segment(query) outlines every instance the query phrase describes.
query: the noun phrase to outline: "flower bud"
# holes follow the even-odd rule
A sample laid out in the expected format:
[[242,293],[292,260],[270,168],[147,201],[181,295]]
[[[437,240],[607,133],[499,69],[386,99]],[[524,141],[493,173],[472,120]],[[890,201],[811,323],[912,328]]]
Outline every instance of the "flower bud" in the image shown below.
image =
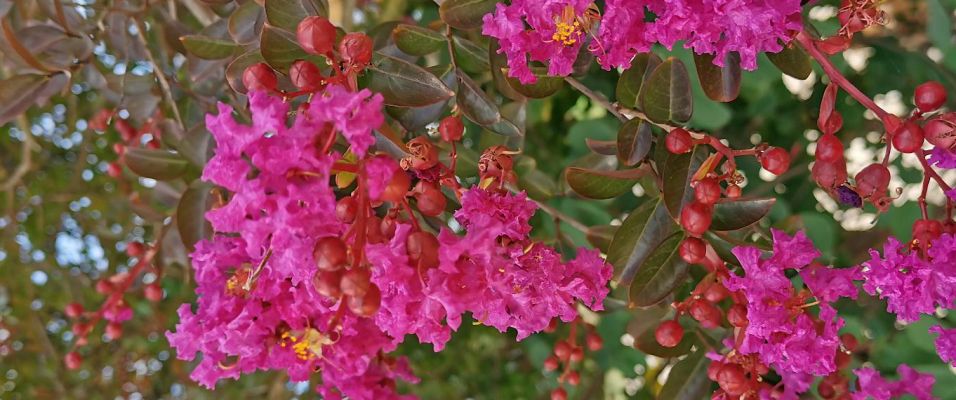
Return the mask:
[[370,63],[372,57],[373,47],[373,42],[370,37],[363,33],[357,32],[353,32],[345,35],[339,45],[339,51],[343,59],[358,69],[362,69]]
[[313,253],[317,268],[321,270],[331,271],[340,269],[347,264],[348,254],[348,250],[346,244],[340,238],[329,236],[318,240],[314,248]]
[[660,345],[664,347],[671,348],[675,347],[679,344],[683,337],[684,331],[681,325],[676,320],[668,320],[661,323],[655,330],[655,338]]
[[358,316],[367,318],[372,316],[379,310],[381,303],[381,291],[377,286],[370,283],[365,293],[359,297],[357,296],[350,296],[348,299],[348,306],[351,311]]
[[694,145],[693,140],[688,131],[687,131],[682,128],[674,128],[665,136],[665,145],[668,151],[674,154],[681,154],[690,152]]
[[297,60],[291,65],[289,72],[289,77],[293,85],[300,90],[312,92],[321,89],[324,85],[324,77],[319,69],[311,62],[304,60]]
[[873,163],[858,172],[855,178],[857,190],[861,197],[868,199],[872,199],[880,197],[885,193],[888,187],[890,179],[890,174],[886,166],[880,163]]
[[438,130],[442,139],[447,142],[455,142],[461,140],[464,130],[464,126],[460,118],[456,116],[449,116],[441,120]]
[[265,63],[258,63],[246,68],[242,76],[242,81],[247,90],[252,91],[272,91],[276,89],[278,82],[275,72]]
[[82,358],[76,351],[68,352],[64,358],[64,362],[68,370],[76,370],[81,366],[82,362]]

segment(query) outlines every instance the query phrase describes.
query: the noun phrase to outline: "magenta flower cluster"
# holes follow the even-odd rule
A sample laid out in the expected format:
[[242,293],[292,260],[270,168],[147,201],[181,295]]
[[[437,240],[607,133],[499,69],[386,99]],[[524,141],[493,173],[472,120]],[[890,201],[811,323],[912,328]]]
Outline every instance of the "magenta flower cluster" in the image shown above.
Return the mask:
[[[216,154],[203,171],[204,179],[228,190],[227,201],[205,215],[216,231],[212,239],[199,242],[191,256],[196,278],[197,304],[180,306],[178,326],[166,336],[181,360],[193,360],[200,356],[190,377],[210,389],[220,380],[260,370],[282,370],[294,381],[305,381],[318,370],[322,379],[317,391],[325,398],[376,399],[407,398],[395,392],[395,380],[416,381],[407,360],[388,355],[410,334],[440,351],[468,312],[479,322],[501,330],[516,329],[519,340],[546,327],[554,317],[568,322],[577,317],[577,302],[600,311],[612,271],[596,251],[580,250],[577,258],[565,263],[553,248],[531,241],[529,220],[537,207],[523,195],[474,188],[464,191],[456,218],[465,231],[463,235],[444,229],[438,234],[440,266],[423,271],[409,261],[405,247],[413,226],[400,222],[390,240],[363,245],[373,282],[381,291],[381,307],[370,319],[354,315],[343,302],[320,295],[311,281],[317,270],[312,251],[319,239],[329,236],[346,237],[347,226],[335,217],[336,197],[329,183],[334,163],[341,160],[339,153],[321,154],[316,146],[331,134],[342,134],[356,155],[365,155],[374,140],[371,131],[383,123],[382,96],[365,91],[353,92],[331,85],[289,119],[289,106],[280,99],[261,93],[250,93],[251,126],[237,123],[229,106],[220,105],[218,115],[207,115],[207,126],[217,140]],[[371,200],[380,197],[394,173],[405,173],[388,157],[370,157],[360,164],[366,173],[365,187]]]
[[548,75],[563,76],[570,74],[580,49],[585,43],[605,69],[628,68],[635,53],[649,51],[655,43],[670,48],[679,41],[698,54],[712,54],[716,65],[723,66],[728,54],[738,53],[742,67],[755,70],[757,55],[762,52],[778,52],[801,27],[800,0],[607,0],[602,15],[591,0],[515,0],[509,5],[499,4],[494,12],[484,17],[483,34],[497,39],[500,46],[499,52],[507,56],[510,76],[526,84],[537,80],[530,63],[545,63]]

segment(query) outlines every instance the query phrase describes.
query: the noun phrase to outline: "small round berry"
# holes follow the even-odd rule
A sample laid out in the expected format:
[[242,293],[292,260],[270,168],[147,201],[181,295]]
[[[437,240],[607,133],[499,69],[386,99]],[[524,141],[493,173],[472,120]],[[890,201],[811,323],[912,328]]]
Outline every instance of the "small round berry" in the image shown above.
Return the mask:
[[692,317],[699,322],[702,327],[710,329],[718,327],[720,325],[721,317],[721,313],[720,309],[713,305],[714,304],[704,300],[697,300],[692,302],[689,310]]
[[110,339],[110,340],[114,340],[119,339],[122,335],[122,324],[115,322],[111,322],[106,325],[105,332],[106,337]]
[[564,389],[559,387],[559,388],[553,390],[550,395],[550,399],[553,400],[567,400],[567,393]]
[[922,147],[924,140],[924,133],[921,127],[914,122],[908,120],[892,137],[892,144],[897,150],[903,153],[914,153]]
[[311,62],[304,60],[297,60],[291,65],[289,72],[289,77],[293,85],[297,88],[304,91],[315,91],[321,89],[324,85],[324,78],[318,68]]
[[729,308],[727,312],[727,320],[732,326],[740,328],[744,327],[748,325],[747,312],[746,307],[740,304],[735,304]]
[[580,347],[574,347],[571,352],[570,359],[573,362],[578,362],[582,361],[584,357],[584,353],[582,348]]
[[92,329],[92,325],[85,323],[81,323],[77,322],[79,323],[74,323],[71,327],[71,331],[75,336],[82,337],[86,336],[90,331]]
[[655,330],[655,338],[660,345],[664,347],[671,348],[676,347],[682,340],[684,333],[682,326],[676,320],[668,320],[661,323]]
[[365,268],[354,268],[348,270],[343,274],[340,286],[342,293],[348,296],[358,298],[363,297],[372,285],[370,281],[370,272]]
[[325,55],[331,52],[335,43],[337,33],[335,28],[327,18],[319,16],[310,16],[303,19],[299,24],[296,31],[297,40],[302,48],[309,54]]
[[566,380],[569,384],[573,386],[577,386],[580,382],[580,376],[578,372],[576,371],[569,371],[566,377]]
[[735,184],[731,184],[729,185],[728,185],[725,192],[726,196],[727,197],[733,199],[738,198],[742,195],[742,191],[741,187]]
[[729,294],[728,290],[719,282],[715,282],[710,285],[704,293],[704,298],[708,301],[712,303],[717,303],[721,301],[726,298]]
[[600,335],[594,332],[590,332],[586,337],[586,344],[590,352],[591,351],[596,351],[600,350],[603,346],[603,340]]
[[129,257],[141,257],[145,252],[145,247],[143,243],[139,242],[131,242],[127,244],[126,252]]
[[102,279],[96,282],[95,288],[96,292],[100,294],[105,295],[112,293],[114,289],[114,285],[110,281],[106,279]]
[[745,373],[742,367],[737,364],[726,364],[717,372],[717,382],[721,388],[731,396],[737,396],[741,395],[747,391],[748,383]]
[[853,334],[849,333],[845,333],[840,335],[840,339],[841,343],[845,349],[851,352],[855,351],[857,348],[859,343],[857,338]]
[[686,237],[679,247],[679,253],[683,260],[691,264],[697,264],[705,257],[706,251],[706,245],[702,239],[695,237]]
[[935,110],[942,106],[947,101],[947,93],[943,85],[936,81],[928,81],[917,86],[914,96],[914,101],[918,109],[922,112],[930,112]]
[[258,63],[246,68],[242,76],[242,81],[247,90],[252,91],[274,91],[278,84],[278,80],[274,70],[265,63]]
[[82,357],[75,351],[71,351],[64,356],[64,360],[66,367],[70,370],[75,370],[81,367],[82,361]]
[[64,311],[68,318],[76,318],[83,314],[84,310],[83,306],[80,304],[75,302],[71,302],[66,306]]
[[163,290],[161,286],[155,282],[144,287],[144,296],[150,301],[154,302],[158,302],[162,300],[163,296]]
[[112,147],[114,152],[116,153],[118,157],[122,158],[124,155],[126,151],[126,146],[122,143],[114,143]]
[[723,368],[724,364],[723,362],[714,360],[709,363],[707,369],[707,374],[708,378],[712,381],[717,381],[718,372]]
[[117,162],[110,162],[107,167],[107,173],[109,177],[116,178],[121,178],[123,170],[121,165]]
[[409,190],[411,180],[407,173],[401,169],[397,169],[394,173],[391,180],[382,195],[383,200],[398,204],[404,200]]
[[318,240],[314,248],[313,253],[317,268],[321,270],[337,270],[341,268],[347,263],[348,257],[348,249],[344,241],[337,237],[327,236]]
[[720,199],[721,193],[721,188],[716,178],[707,178],[697,181],[694,187],[694,194],[697,201],[704,204],[711,205],[715,203]]
[[342,270],[332,271],[317,270],[312,279],[313,286],[317,293],[327,298],[334,299],[341,297],[342,293],[341,288],[342,274]]
[[819,160],[814,163],[810,173],[819,186],[828,189],[832,189],[842,185],[847,181],[847,175],[846,164],[842,159],[835,161],[827,161]]
[[572,349],[570,345],[564,341],[560,341],[555,344],[554,349],[554,355],[560,360],[564,361],[568,361],[570,357]]
[[361,297],[351,296],[348,299],[348,306],[351,311],[358,316],[367,318],[372,316],[379,310],[381,303],[381,291],[376,285],[370,284],[365,292]]
[[826,134],[819,138],[816,143],[815,157],[817,161],[841,161],[844,157],[844,147],[841,141],[834,134]]
[[933,145],[940,148],[951,149],[956,143],[956,122],[952,112],[931,120],[927,122],[923,127],[924,136],[926,140]]
[[782,148],[778,147],[772,147],[758,155],[758,158],[762,167],[775,175],[780,175],[784,173],[789,169],[791,158],[788,152]]
[[680,221],[683,228],[691,235],[699,236],[705,233],[710,227],[712,220],[712,207],[698,202],[692,202],[684,207],[681,213]]
[[442,214],[445,210],[447,201],[444,195],[441,191],[436,183],[424,181],[418,181],[418,183],[413,191],[416,202],[416,206],[422,215],[436,217]]
[[682,128],[674,128],[665,136],[665,145],[668,151],[674,154],[683,154],[691,151],[694,145],[693,140],[688,131]]
[[414,264],[426,269],[434,268],[439,265],[439,250],[440,244],[435,235],[429,232],[422,231],[418,231],[409,235],[406,241],[406,251],[410,261]]
[[455,142],[461,140],[464,130],[464,126],[461,120],[458,116],[449,116],[443,119],[442,119],[439,125],[438,130],[442,139],[447,142]]
[[836,396],[836,391],[832,384],[826,382],[822,382],[817,386],[817,391],[820,396],[825,399],[830,399]]
[[863,169],[855,176],[857,192],[861,197],[870,199],[882,196],[886,191],[888,187],[890,179],[890,173],[886,166],[880,163],[873,163]]
[[358,210],[356,199],[350,196],[348,197],[344,197],[337,202],[335,210],[336,217],[338,221],[346,224],[350,224],[355,220]]
[[339,52],[344,60],[361,69],[368,65],[371,60],[373,49],[373,42],[371,38],[365,34],[360,32],[351,32],[344,36],[339,45]]
[[555,356],[549,356],[544,362],[544,369],[547,371],[554,371],[558,369],[559,365],[559,361],[557,357]]

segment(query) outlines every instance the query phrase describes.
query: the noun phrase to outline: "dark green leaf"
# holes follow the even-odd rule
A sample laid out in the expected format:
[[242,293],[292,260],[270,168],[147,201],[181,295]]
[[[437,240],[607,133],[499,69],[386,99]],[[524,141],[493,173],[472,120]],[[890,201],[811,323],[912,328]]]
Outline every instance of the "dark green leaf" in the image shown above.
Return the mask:
[[618,226],[606,225],[599,225],[597,226],[591,226],[586,233],[586,238],[591,245],[603,252],[607,253],[614,236],[619,228]]
[[518,175],[518,183],[519,187],[527,192],[528,196],[534,199],[543,201],[552,198],[557,190],[557,184],[551,177],[538,169],[534,169],[524,172]]
[[629,68],[623,72],[617,82],[616,91],[616,97],[618,102],[622,105],[629,108],[640,108],[638,98],[644,82],[662,61],[658,55],[652,53],[641,53],[635,56]]
[[200,240],[211,237],[212,227],[205,218],[205,213],[211,206],[212,202],[211,189],[214,187],[210,184],[197,179],[190,184],[186,191],[183,192],[178,204],[176,214],[176,221],[183,243],[191,253],[195,248],[195,244]]
[[485,14],[493,12],[497,3],[495,0],[446,0],[439,6],[439,13],[440,17],[445,23],[454,28],[465,30],[479,28],[482,24],[482,20]]
[[423,56],[439,50],[446,46],[446,40],[444,36],[436,31],[415,25],[404,24],[400,24],[393,30],[392,35],[393,41],[399,49],[408,54],[418,56]]
[[812,66],[809,56],[794,42],[789,45],[784,47],[783,50],[777,53],[766,53],[771,62],[782,72],[787,75],[802,80],[807,79],[812,71]]
[[177,178],[185,173],[189,163],[179,155],[166,150],[135,148],[128,148],[124,156],[125,163],[132,171],[141,176],[158,180],[169,180]]
[[543,67],[531,67],[532,74],[536,77],[536,82],[529,84],[521,84],[518,79],[507,76],[508,72],[507,68],[503,69],[504,76],[510,86],[516,91],[525,96],[532,98],[544,98],[552,95],[562,88],[564,84],[564,79],[560,77],[551,76],[547,74],[547,68]]
[[[434,122],[442,116],[446,108],[447,102],[442,101],[423,107],[406,107],[386,106],[386,112],[398,121],[406,130],[415,132],[424,130],[427,124]],[[431,72],[442,80],[451,90],[457,90],[457,75],[450,64],[445,64],[426,68]]]
[[33,105],[42,105],[52,96],[59,92],[66,86],[70,79],[67,73],[58,73],[51,75],[44,75],[34,74],[16,75],[0,81],[0,127],[20,115]]
[[715,204],[711,226],[711,229],[721,231],[730,231],[744,228],[755,223],[768,214],[770,210],[776,202],[776,198],[759,198],[757,199],[725,199]]
[[694,59],[699,81],[703,90],[707,97],[715,101],[722,102],[728,102],[736,99],[740,92],[741,78],[740,55],[735,52],[726,54],[723,67],[719,67],[713,63],[715,56],[711,54],[695,54]]
[[641,108],[650,120],[658,123],[677,122],[685,122],[689,120],[693,112],[692,94],[688,72],[683,62],[678,59],[671,57],[656,67],[647,79],[641,90],[639,97]]
[[[696,400],[707,397],[711,394],[711,382],[707,375],[707,368],[710,363],[709,359],[705,357],[706,349],[698,348],[697,350],[673,366],[669,374],[668,378],[659,395],[658,400]],[[687,336],[693,336],[688,332]]]
[[571,189],[581,196],[594,199],[605,199],[612,198],[631,191],[632,187],[637,183],[638,179],[648,173],[647,169],[642,168],[614,171],[593,170],[575,167],[568,167],[565,171],[565,177]]
[[663,299],[675,289],[686,278],[688,265],[679,254],[679,246],[684,238],[683,233],[675,233],[663,241],[647,258],[638,269],[630,285],[629,298],[629,307],[646,307],[657,303]]
[[503,118],[497,106],[468,75],[460,72],[457,74],[458,80],[458,90],[456,100],[458,107],[467,118],[477,124],[490,129],[494,132],[506,136],[520,136],[521,132],[516,126]]
[[637,272],[648,257],[667,237],[677,231],[677,226],[669,216],[665,207],[659,199],[655,201],[644,203],[627,217],[615,234],[607,252],[607,261],[614,266],[621,286],[629,285]]
[[265,19],[264,8],[255,1],[248,1],[244,3],[230,15],[228,22],[228,30],[231,37],[238,43],[245,44],[253,42],[258,38],[258,34]]
[[369,68],[371,75],[368,85],[368,89],[382,94],[387,105],[410,107],[421,107],[448,99],[455,94],[439,79],[427,70],[419,66],[403,60],[378,54]]
[[649,153],[653,139],[652,125],[639,118],[633,118],[624,124],[619,131],[617,137],[616,155],[619,161],[626,166],[632,166],[637,164],[643,160]]
[[463,70],[469,73],[476,74],[482,73],[490,69],[490,63],[486,49],[471,41],[454,35],[453,41],[456,60],[456,64]]
[[695,146],[692,152],[678,155],[669,152],[662,146],[658,146],[656,157],[657,168],[661,176],[663,184],[662,190],[665,203],[669,212],[674,219],[678,219],[683,206],[693,199],[693,192],[689,187],[691,179],[706,159],[708,151],[706,146]]
[[226,40],[213,38],[200,35],[187,35],[180,38],[184,46],[189,53],[203,59],[214,60],[227,58],[233,54],[239,47],[236,43]]
[[618,152],[617,145],[617,141],[605,140],[599,140],[590,138],[586,138],[585,141],[588,148],[593,152],[597,154],[609,156],[616,155]]
[[267,20],[270,25],[291,31],[295,31],[299,22],[308,16],[320,15],[321,16],[328,16],[328,7],[325,0],[265,0],[265,11]]
[[307,54],[298,44],[294,34],[279,28],[269,25],[265,25],[262,30],[260,51],[262,56],[268,64],[277,70],[286,72],[293,62],[297,60],[306,58]]

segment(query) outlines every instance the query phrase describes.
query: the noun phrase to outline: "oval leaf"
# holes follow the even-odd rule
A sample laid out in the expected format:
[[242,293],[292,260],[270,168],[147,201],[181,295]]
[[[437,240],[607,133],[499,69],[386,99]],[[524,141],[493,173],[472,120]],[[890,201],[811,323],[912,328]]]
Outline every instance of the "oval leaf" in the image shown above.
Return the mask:
[[269,24],[289,31],[295,31],[299,22],[306,17],[315,15],[328,16],[328,6],[324,0],[265,0],[264,4],[265,8],[266,18]]
[[647,174],[647,170],[639,168],[635,169],[615,171],[607,171],[593,170],[575,167],[568,167],[565,172],[565,177],[571,189],[578,194],[584,197],[595,199],[607,199],[615,197],[625,193],[630,192],[631,188],[636,184],[639,178]]
[[617,141],[611,141],[599,140],[590,138],[586,138],[585,141],[588,148],[593,152],[597,154],[608,156],[612,156],[618,153],[617,145]]
[[741,78],[740,55],[734,51],[726,55],[723,67],[718,66],[713,63],[715,56],[710,54],[695,54],[694,59],[699,81],[704,92],[710,99],[720,102],[728,102],[736,99],[740,92]]
[[497,2],[494,0],[446,0],[439,6],[439,13],[440,17],[445,23],[454,28],[465,30],[479,28],[482,24],[482,20],[485,15],[494,11]]
[[671,57],[656,67],[642,86],[639,98],[642,109],[650,120],[657,123],[678,122],[685,122],[689,120],[693,110],[692,95],[688,72],[683,62],[678,59]]
[[371,73],[369,80],[368,87],[371,91],[381,93],[387,105],[410,107],[420,107],[425,106],[448,99],[455,94],[438,78],[427,70],[419,66],[400,59],[378,54],[369,69]]
[[231,37],[238,43],[246,44],[254,42],[258,37],[265,18],[264,8],[259,4],[255,2],[245,2],[237,9],[230,16],[228,20],[228,31]]
[[52,96],[61,91],[66,86],[70,79],[69,75],[65,73],[58,73],[51,75],[30,74],[16,75],[0,81],[0,126],[12,120],[34,105],[42,105]]
[[659,56],[653,53],[640,53],[635,56],[629,68],[622,73],[616,85],[616,97],[618,102],[622,105],[628,108],[641,108],[638,100],[641,89],[645,81],[653,71],[662,61]]
[[170,151],[154,149],[134,148],[129,148],[126,152],[124,156],[125,163],[132,171],[141,176],[158,180],[170,180],[179,177],[185,173],[189,163],[179,155]]
[[793,43],[785,47],[779,53],[766,53],[771,62],[783,73],[794,78],[803,80],[808,78],[812,71],[812,65],[809,56],[805,53],[803,49]]
[[232,55],[239,47],[236,43],[227,40],[214,38],[201,35],[187,35],[179,38],[188,52],[202,59],[213,60],[223,59]]
[[627,217],[614,235],[607,251],[607,261],[613,265],[618,272],[617,277],[620,286],[629,285],[637,271],[648,257],[662,242],[666,238],[677,231],[677,226],[669,216],[666,208],[659,199],[655,201],[644,203]]
[[586,238],[589,243],[596,248],[605,253],[607,253],[614,236],[620,227],[617,226],[608,225],[590,226],[586,233]]
[[446,40],[444,36],[433,30],[414,25],[404,24],[399,24],[392,32],[392,37],[394,42],[399,49],[408,54],[418,56],[423,56],[437,51],[446,46]]
[[624,124],[620,129],[617,136],[616,154],[619,161],[626,166],[632,166],[637,164],[647,157],[653,141],[653,133],[651,124],[639,118],[633,118]]
[[[666,382],[658,396],[658,400],[695,400],[708,397],[711,393],[711,382],[707,375],[707,370],[710,360],[705,356],[706,349],[699,349],[674,365],[669,374]],[[689,333],[684,336],[696,336]]]
[[741,229],[751,225],[757,222],[768,214],[777,200],[774,198],[760,198],[758,199],[724,199],[715,204],[711,226],[711,229],[721,231],[729,231]]
[[504,76],[508,83],[514,90],[523,95],[532,98],[544,98],[552,95],[561,89],[564,84],[564,79],[560,77],[551,76],[547,74],[547,69],[543,67],[531,67],[532,74],[536,77],[536,82],[529,84],[521,84],[519,80],[508,76],[508,72],[507,67],[503,69]]
[[689,265],[685,262],[679,254],[680,244],[684,238],[683,233],[676,233],[664,240],[647,258],[638,269],[630,285],[629,296],[629,307],[644,307],[656,304],[673,291],[686,278]]
[[211,190],[214,186],[198,179],[191,183],[187,189],[183,193],[178,203],[176,214],[176,221],[183,243],[191,253],[195,248],[195,244],[199,241],[211,237],[212,229],[211,225],[205,218],[206,211],[211,208],[212,202]]
[[277,70],[282,71],[287,71],[290,66],[297,60],[306,58],[308,54],[298,45],[297,40],[293,34],[287,31],[268,25],[264,25],[261,34],[261,43],[260,52],[262,56],[268,64]]
[[689,187],[692,178],[707,157],[708,152],[705,146],[695,146],[692,152],[683,154],[674,154],[668,151],[662,146],[658,146],[656,157],[657,168],[661,176],[663,184],[661,188],[663,197],[668,210],[674,219],[679,219],[682,207],[693,199],[693,192]]
[[468,75],[460,72],[457,74],[458,80],[458,90],[456,98],[456,102],[462,113],[466,117],[477,124],[490,129],[494,132],[506,136],[520,136],[521,132],[516,126],[503,118],[497,106]]
[[469,73],[476,74],[482,73],[490,69],[490,61],[486,49],[469,40],[454,36],[453,41],[456,60],[456,64],[463,70]]

